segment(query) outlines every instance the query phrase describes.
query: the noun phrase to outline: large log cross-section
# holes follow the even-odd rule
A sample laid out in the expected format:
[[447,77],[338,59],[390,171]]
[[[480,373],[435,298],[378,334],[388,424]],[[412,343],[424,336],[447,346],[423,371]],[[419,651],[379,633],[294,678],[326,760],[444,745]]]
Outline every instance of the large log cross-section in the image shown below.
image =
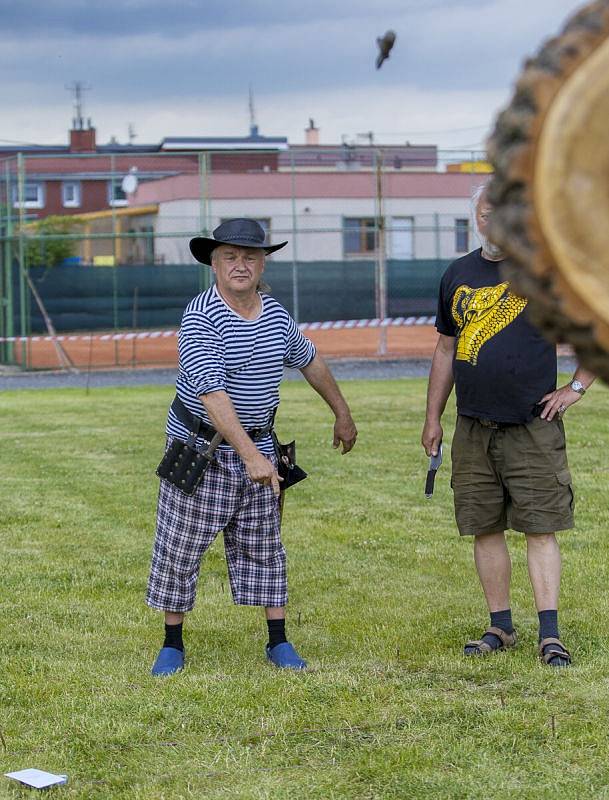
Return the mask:
[[509,107],[501,113],[489,143],[489,156],[496,170],[488,196],[496,206],[491,236],[507,253],[505,269],[515,289],[529,298],[532,316],[550,338],[572,343],[582,363],[609,383],[609,0],[598,0],[584,7],[569,21],[561,35],[547,42],[536,56],[526,62]]

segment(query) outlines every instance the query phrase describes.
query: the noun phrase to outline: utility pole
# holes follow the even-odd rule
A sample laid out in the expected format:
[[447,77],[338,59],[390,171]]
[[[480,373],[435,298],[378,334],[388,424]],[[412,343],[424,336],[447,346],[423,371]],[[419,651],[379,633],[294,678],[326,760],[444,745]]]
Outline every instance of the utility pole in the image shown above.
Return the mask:
[[387,355],[387,327],[383,324],[387,316],[387,285],[385,239],[385,223],[383,209],[383,189],[382,185],[383,165],[383,152],[379,150],[375,153],[376,167],[376,196],[377,218],[376,224],[377,236],[377,302],[376,315],[380,322],[378,354],[382,356]]
[[258,135],[258,126],[256,122],[253,90],[251,84],[249,86],[249,106],[250,128],[250,136],[254,137]]

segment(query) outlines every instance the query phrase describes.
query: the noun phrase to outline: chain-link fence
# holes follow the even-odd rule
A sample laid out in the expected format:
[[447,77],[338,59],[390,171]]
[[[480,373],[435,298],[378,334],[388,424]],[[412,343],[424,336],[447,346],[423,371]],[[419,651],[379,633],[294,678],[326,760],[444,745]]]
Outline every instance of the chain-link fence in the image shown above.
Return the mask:
[[265,278],[275,296],[300,323],[433,315],[440,277],[449,262],[476,246],[472,231],[470,196],[474,188],[487,179],[488,167],[477,153],[439,152],[435,148],[406,146],[386,148],[337,146],[332,148],[294,147],[264,151],[236,150],[217,152],[140,152],[126,146],[110,153],[17,155],[0,161],[0,362],[35,367],[30,340],[37,335],[82,334],[91,343],[94,332],[176,330],[187,300],[210,285],[211,271],[193,260],[187,243],[196,234],[208,235],[224,219],[241,216],[255,217],[266,230],[268,242],[289,241],[287,246],[267,261]]

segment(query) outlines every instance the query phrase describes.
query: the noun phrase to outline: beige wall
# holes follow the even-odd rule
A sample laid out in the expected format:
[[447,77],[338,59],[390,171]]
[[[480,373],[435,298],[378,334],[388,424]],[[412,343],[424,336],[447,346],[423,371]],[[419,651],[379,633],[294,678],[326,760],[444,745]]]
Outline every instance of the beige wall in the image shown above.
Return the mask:
[[[300,198],[295,201],[296,233],[294,233],[292,203],[290,199],[211,200],[205,208],[196,200],[172,200],[160,203],[155,227],[156,231],[155,252],[168,263],[187,263],[192,260],[188,246],[189,239],[200,231],[206,213],[211,230],[224,218],[242,216],[271,219],[271,237],[273,241],[289,240],[289,244],[275,257],[282,260],[291,260],[295,257],[300,261],[343,259],[343,217],[374,217],[376,213],[375,199],[369,198],[314,198],[306,199]],[[388,228],[386,239],[387,255],[391,257],[393,244],[391,222],[394,217],[414,217],[414,258],[454,258],[461,254],[455,250],[455,218],[470,218],[470,202],[468,197],[458,198],[392,198],[384,201],[384,214]],[[470,232],[470,250],[479,245]]]

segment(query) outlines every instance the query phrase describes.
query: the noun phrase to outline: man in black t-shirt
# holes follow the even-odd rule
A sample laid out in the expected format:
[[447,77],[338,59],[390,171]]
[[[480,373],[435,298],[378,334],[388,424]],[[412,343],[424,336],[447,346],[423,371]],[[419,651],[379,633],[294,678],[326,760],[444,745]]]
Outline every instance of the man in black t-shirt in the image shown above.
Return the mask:
[[441,417],[454,384],[458,416],[451,451],[455,514],[460,535],[473,535],[476,567],[490,613],[490,626],[481,638],[465,644],[465,655],[483,655],[516,644],[510,609],[511,564],[504,531],[508,527],[526,534],[528,568],[539,618],[539,654],[543,662],[554,667],[570,665],[572,658],[560,640],[557,615],[560,580],[560,553],[554,531],[573,528],[573,496],[567,460],[562,416],[567,408],[580,399],[595,377],[580,366],[569,384],[556,389],[556,351],[529,321],[526,300],[514,294],[498,269],[504,254],[486,237],[492,211],[483,186],[474,196],[476,228],[483,247],[451,263],[441,282],[436,325],[439,335],[429,378],[426,418],[421,440],[427,455],[436,455],[442,439]]

